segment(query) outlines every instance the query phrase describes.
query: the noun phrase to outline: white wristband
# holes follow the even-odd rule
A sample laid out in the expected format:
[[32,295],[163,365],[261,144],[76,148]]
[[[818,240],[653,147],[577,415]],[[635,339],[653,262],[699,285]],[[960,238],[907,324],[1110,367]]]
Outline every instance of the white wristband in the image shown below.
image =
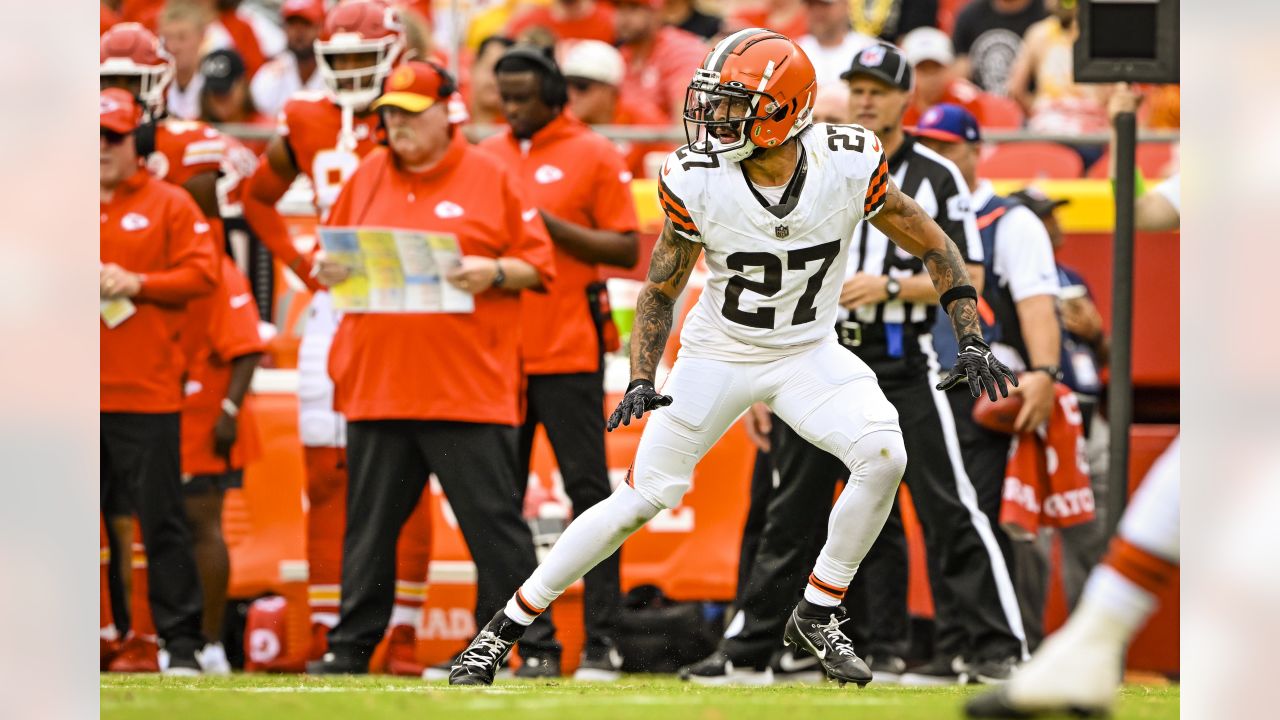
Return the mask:
[[224,413],[230,417],[234,418],[238,416],[239,408],[230,398],[223,398],[221,402],[221,408]]

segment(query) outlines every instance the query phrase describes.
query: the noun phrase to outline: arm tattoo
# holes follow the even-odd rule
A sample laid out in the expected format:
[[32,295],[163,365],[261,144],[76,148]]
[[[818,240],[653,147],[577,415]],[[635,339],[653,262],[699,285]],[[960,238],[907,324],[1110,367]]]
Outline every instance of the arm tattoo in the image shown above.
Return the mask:
[[[928,251],[923,258],[924,263],[935,286],[941,294],[954,287],[970,283],[965,263],[956,245],[948,238],[943,250],[936,249]],[[969,298],[962,298],[953,302],[951,308],[944,308],[950,316],[957,339],[969,334],[981,335],[981,328],[978,320],[977,305],[975,301]]]
[[700,249],[698,244],[678,236],[668,222],[652,253],[647,281],[637,301],[636,316],[631,339],[631,375],[633,379],[654,379],[657,366],[663,354],[672,327],[674,304],[695,265]]
[[672,327],[674,299],[670,298],[658,287],[650,285],[643,290],[637,302],[636,316],[631,341],[631,358],[632,378],[654,380],[657,366],[665,350],[667,340]]
[[[884,206],[873,220],[877,227],[899,246],[921,258],[939,295],[954,287],[971,284],[963,257],[954,242],[920,207],[914,200],[904,194],[890,181]],[[951,308],[945,308],[951,318],[957,339],[969,334],[981,335],[976,303],[971,299],[963,298],[953,302]]]

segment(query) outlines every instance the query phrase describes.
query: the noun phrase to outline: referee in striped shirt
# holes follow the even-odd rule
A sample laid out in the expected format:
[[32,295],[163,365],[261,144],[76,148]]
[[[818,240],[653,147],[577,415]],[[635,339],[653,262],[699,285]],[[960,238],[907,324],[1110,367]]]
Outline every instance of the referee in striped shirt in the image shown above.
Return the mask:
[[[935,387],[941,379],[929,332],[940,300],[920,260],[902,251],[865,220],[855,230],[841,300],[844,318],[836,324],[840,342],[874,369],[882,389],[898,410],[909,459],[904,477],[924,529],[937,614],[964,630],[964,637],[946,638],[945,667],[926,667],[904,676],[908,636],[905,539],[896,504],[877,542],[863,562],[849,591],[858,648],[880,683],[915,677],[928,682],[960,682],[959,655],[985,679],[1007,678],[1011,661],[1022,657],[1025,643],[1012,583],[989,522],[976,505],[973,488],[965,474],[948,399]],[[741,609],[719,651],[738,668],[756,664],[778,646],[788,605],[796,600],[788,589],[802,585],[805,571],[813,559],[811,533],[824,533],[835,485],[849,474],[842,461],[811,445],[778,420],[773,427],[774,462],[778,473],[762,536],[745,587],[737,593]],[[878,43],[861,50],[842,77],[851,89],[850,111],[854,121],[875,131],[883,144],[894,182],[928,212],[967,258],[974,285],[981,288],[982,250],[966,183],[954,164],[919,144],[901,126],[911,96],[912,69],[897,47]],[[796,663],[774,662],[775,673]]]

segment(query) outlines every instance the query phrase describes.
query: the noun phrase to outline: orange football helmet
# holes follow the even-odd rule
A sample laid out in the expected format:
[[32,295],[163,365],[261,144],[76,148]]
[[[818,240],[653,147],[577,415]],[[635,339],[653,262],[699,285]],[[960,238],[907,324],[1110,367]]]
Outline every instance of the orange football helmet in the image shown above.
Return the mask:
[[695,74],[686,94],[684,121],[690,150],[697,153],[722,155],[731,162],[741,161],[757,150],[779,146],[810,125],[816,89],[816,75],[812,64],[801,48],[784,35],[760,28],[748,28],[735,33],[717,43]]
[[[383,0],[350,0],[331,9],[327,15],[321,35],[315,42],[318,71],[339,104],[357,111],[363,111],[380,95],[383,82],[400,56],[404,46],[403,29],[396,10]],[[337,67],[340,55],[370,55],[370,61],[358,67]]]
[[173,59],[163,48],[159,40],[150,30],[137,22],[126,22],[114,25],[100,37],[100,88],[121,87],[136,95],[141,103],[153,118],[163,114],[166,92],[173,75]]

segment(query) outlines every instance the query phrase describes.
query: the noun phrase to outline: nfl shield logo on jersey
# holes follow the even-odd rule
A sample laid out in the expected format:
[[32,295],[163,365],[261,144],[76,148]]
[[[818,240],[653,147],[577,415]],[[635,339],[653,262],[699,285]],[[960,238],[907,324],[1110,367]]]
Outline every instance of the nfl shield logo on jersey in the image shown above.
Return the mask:
[[775,227],[775,234],[777,238],[782,239],[788,237],[789,233],[789,228],[785,225],[779,225]]

